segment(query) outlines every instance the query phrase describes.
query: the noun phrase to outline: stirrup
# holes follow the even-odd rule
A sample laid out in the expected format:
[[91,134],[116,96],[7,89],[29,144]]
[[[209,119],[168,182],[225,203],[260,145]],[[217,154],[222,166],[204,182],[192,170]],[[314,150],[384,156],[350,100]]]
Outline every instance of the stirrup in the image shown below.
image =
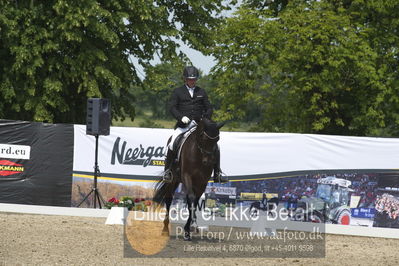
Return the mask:
[[214,183],[225,183],[229,182],[228,177],[224,175],[222,175],[222,172],[218,172],[220,173],[215,174],[213,178],[214,179]]
[[163,177],[163,181],[168,183],[172,182],[173,178],[173,175],[171,170],[169,169],[167,169],[164,174]]

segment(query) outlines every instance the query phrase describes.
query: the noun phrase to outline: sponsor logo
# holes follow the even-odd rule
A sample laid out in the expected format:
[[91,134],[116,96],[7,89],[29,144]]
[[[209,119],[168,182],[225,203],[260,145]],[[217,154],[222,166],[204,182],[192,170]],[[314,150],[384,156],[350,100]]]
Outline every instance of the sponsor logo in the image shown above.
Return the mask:
[[112,152],[111,159],[111,164],[114,165],[117,161],[119,164],[132,165],[142,165],[143,167],[152,166],[164,166],[164,147],[160,146],[157,147],[153,146],[144,147],[141,143],[138,147],[132,148],[127,148],[127,142],[124,140],[121,146],[121,139],[119,136],[115,141]]
[[0,144],[0,158],[17,159],[22,159],[29,160],[30,158],[30,151],[31,147],[30,146],[22,145]]
[[352,208],[351,211],[352,217],[363,218],[374,218],[375,214],[375,209],[373,208]]
[[18,164],[7,160],[0,160],[0,176],[7,176],[15,174],[19,174],[24,172],[24,167],[22,164]]
[[236,187],[223,187],[207,186],[205,190],[205,193],[213,193],[221,195],[226,195],[235,196],[236,194]]

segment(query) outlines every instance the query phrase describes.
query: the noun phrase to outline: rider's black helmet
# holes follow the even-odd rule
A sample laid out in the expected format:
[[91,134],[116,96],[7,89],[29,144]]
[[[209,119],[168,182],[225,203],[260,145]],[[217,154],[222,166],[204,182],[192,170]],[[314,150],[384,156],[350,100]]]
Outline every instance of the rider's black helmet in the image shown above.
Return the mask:
[[199,73],[198,69],[193,66],[186,66],[183,71],[183,77],[186,79],[198,79],[199,77]]

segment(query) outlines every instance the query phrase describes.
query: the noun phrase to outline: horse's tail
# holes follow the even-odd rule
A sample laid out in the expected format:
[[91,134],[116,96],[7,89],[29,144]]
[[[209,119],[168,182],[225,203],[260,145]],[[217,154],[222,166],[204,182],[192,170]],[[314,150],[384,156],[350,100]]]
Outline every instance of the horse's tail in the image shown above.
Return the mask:
[[251,203],[249,211],[251,211],[254,207],[256,210],[255,203],[255,202]]
[[167,199],[172,199],[173,197],[174,190],[176,189],[177,185],[177,180],[176,182],[174,178],[171,182],[166,182],[162,180],[164,179],[160,179],[155,186],[155,193],[153,199],[156,202],[161,206],[165,203]]

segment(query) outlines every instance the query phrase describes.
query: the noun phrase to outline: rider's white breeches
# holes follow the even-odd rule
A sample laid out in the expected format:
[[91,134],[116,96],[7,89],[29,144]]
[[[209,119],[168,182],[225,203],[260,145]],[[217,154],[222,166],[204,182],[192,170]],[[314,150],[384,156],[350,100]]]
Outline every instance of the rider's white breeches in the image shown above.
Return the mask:
[[193,120],[192,120],[187,127],[183,128],[178,127],[174,130],[171,141],[170,142],[168,146],[169,149],[172,150],[173,150],[173,145],[176,139],[179,135],[184,133],[188,131],[193,127],[197,125],[195,121]]

